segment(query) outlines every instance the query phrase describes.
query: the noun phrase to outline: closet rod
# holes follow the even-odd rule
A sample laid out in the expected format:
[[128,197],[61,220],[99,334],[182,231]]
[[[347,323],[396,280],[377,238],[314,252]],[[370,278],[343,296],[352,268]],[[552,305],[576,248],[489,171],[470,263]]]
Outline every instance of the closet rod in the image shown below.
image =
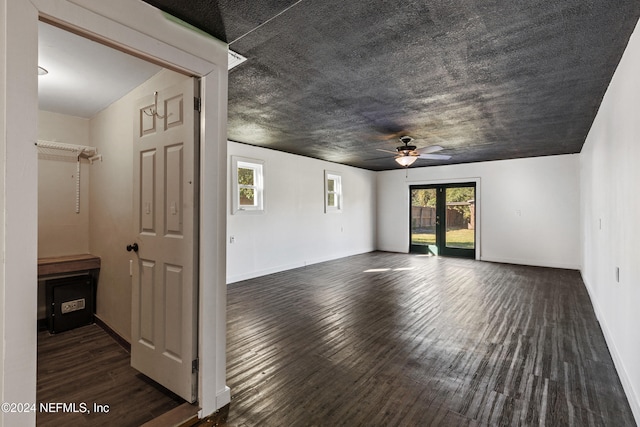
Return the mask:
[[83,155],[91,157],[97,155],[97,148],[89,146],[78,145],[59,142],[54,141],[38,140],[35,145],[42,148],[52,149],[56,149],[66,151],[74,152],[79,155]]

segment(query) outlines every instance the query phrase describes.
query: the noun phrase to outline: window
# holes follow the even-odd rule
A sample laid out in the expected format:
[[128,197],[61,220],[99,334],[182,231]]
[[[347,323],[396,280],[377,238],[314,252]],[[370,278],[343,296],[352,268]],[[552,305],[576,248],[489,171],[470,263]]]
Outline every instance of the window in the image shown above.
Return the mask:
[[325,171],[325,212],[340,212],[342,209],[342,197],[341,176],[335,173],[331,172]]
[[264,161],[232,156],[233,186],[233,208],[232,213],[247,212],[261,212],[264,210],[263,165]]

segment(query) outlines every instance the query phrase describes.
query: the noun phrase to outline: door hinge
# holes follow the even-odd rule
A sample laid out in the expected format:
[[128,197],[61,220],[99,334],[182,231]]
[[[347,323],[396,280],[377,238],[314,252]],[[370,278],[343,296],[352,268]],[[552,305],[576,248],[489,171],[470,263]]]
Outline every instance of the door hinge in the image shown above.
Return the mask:
[[194,373],[198,371],[199,369],[199,359],[197,358],[192,361],[192,373]]
[[201,98],[197,97],[194,97],[194,110],[198,111],[199,113],[201,110]]

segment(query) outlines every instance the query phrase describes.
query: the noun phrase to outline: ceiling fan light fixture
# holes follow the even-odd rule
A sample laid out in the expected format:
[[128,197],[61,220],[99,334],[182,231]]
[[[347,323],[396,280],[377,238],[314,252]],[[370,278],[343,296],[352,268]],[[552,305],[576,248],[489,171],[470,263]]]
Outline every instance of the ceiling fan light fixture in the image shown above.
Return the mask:
[[395,161],[399,164],[404,167],[408,167],[414,163],[417,159],[418,157],[410,155],[402,155],[404,156],[399,156],[395,157]]

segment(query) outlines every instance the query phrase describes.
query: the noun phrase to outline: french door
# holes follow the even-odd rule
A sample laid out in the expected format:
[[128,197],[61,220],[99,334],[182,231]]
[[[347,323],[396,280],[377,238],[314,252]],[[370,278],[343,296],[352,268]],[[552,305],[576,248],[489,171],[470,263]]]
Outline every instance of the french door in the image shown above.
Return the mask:
[[475,183],[457,183],[437,185],[420,185],[410,186],[410,251],[416,253],[427,253],[435,255],[442,255],[475,258],[476,233],[475,208]]

